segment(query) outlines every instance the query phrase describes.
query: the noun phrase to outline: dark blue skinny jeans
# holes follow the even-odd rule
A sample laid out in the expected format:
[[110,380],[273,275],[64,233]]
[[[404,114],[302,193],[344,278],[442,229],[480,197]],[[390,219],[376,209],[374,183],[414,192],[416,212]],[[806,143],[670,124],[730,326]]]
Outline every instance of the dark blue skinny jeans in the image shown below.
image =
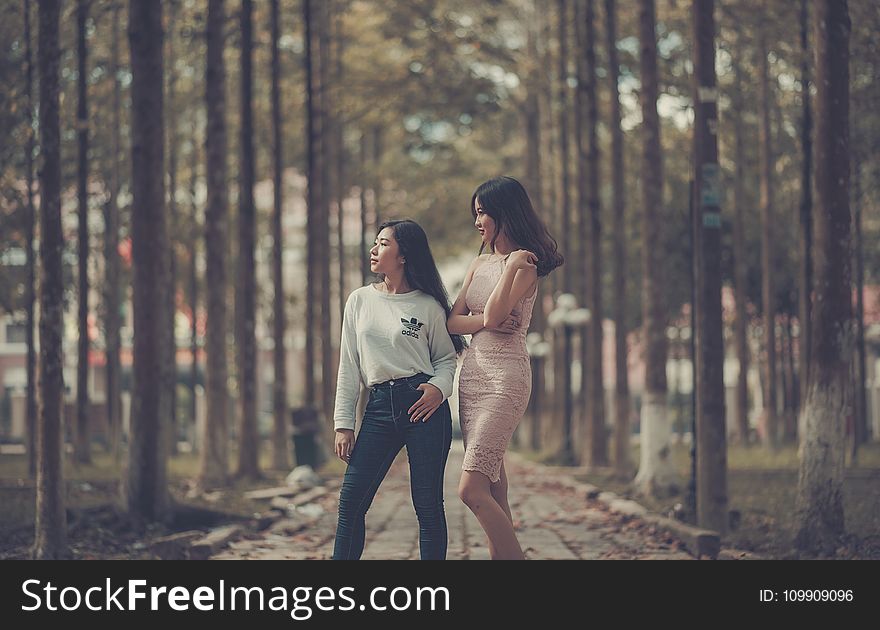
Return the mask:
[[365,536],[365,516],[380,485],[401,448],[406,445],[410,468],[412,501],[418,518],[420,533],[419,539],[421,560],[446,559],[447,533],[443,497],[444,471],[451,443],[452,429],[451,410],[446,400],[426,422],[411,423],[407,410],[423,395],[418,386],[432,378],[424,373],[412,377],[388,381],[372,387],[359,434],[356,440],[340,491],[338,521],[333,556],[334,560],[359,559],[363,551]]

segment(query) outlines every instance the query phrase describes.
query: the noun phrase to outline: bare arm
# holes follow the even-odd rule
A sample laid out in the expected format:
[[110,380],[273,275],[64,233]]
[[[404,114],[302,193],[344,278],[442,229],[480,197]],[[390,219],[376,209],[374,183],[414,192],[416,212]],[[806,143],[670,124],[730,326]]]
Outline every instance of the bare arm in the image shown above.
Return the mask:
[[471,264],[467,272],[461,289],[451,311],[450,315],[447,320],[447,329],[450,334],[474,334],[484,327],[483,318],[471,315],[466,303],[466,295],[475,270],[482,262],[479,256]]
[[537,268],[532,264],[522,267],[510,260],[505,267],[501,277],[492,292],[487,302],[483,317],[483,322],[486,328],[496,328],[509,317],[513,308],[519,301],[535,284],[537,280]]
[[447,321],[447,328],[450,334],[468,334],[472,335],[478,332],[484,328],[483,318],[478,316],[470,315],[451,315]]

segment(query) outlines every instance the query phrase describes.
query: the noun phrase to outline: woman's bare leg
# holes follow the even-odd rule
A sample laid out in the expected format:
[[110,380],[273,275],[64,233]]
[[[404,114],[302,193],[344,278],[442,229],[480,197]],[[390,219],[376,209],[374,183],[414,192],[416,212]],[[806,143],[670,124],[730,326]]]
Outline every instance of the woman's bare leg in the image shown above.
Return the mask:
[[490,491],[492,496],[507,516],[510,521],[513,521],[511,511],[508,500],[508,480],[503,462],[502,464],[500,474],[500,478],[498,482],[490,484]]
[[489,551],[491,559],[496,560],[508,559],[513,560],[520,560],[525,558],[513,528],[509,513],[505,512],[496,500],[491,491],[491,485],[488,477],[481,473],[470,471],[463,471],[459,489],[459,495],[461,499],[475,515],[488,538]]

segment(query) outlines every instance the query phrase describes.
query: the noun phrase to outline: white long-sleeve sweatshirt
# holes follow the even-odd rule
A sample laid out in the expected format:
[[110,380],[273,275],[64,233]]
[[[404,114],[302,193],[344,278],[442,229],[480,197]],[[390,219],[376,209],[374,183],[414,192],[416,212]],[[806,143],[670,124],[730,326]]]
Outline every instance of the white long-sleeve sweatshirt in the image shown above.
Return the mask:
[[349,296],[345,305],[334,415],[334,429],[354,429],[356,408],[361,381],[368,387],[390,380],[409,377],[421,372],[431,376],[429,383],[436,386],[443,394],[445,400],[452,394],[456,363],[455,349],[446,327],[446,312],[433,297],[419,290],[415,290],[401,294],[386,294],[370,284],[355,290]]

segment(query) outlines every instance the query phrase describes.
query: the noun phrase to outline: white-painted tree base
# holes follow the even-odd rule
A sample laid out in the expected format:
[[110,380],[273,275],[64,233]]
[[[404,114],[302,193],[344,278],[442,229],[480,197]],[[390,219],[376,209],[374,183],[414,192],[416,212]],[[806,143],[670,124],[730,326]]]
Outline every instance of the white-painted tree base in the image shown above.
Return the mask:
[[671,443],[671,425],[667,414],[665,393],[646,393],[641,411],[640,428],[641,441],[639,470],[634,482],[640,493],[656,496],[667,496],[679,487],[676,473],[672,462]]
[[[845,378],[838,377],[825,384],[811,384],[800,422],[804,428],[799,447],[800,463],[797,502],[797,520],[798,524],[797,545],[803,549],[833,551],[840,535],[844,533],[844,518],[842,496],[845,470],[846,436],[846,419],[854,412],[850,387]],[[841,367],[838,371],[846,376],[846,367]]]

